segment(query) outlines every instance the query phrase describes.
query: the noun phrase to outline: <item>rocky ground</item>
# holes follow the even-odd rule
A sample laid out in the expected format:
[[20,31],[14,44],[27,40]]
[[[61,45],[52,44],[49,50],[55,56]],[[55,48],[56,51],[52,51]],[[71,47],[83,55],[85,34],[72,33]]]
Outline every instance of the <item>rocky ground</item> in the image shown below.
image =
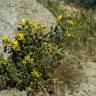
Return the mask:
[[81,83],[79,88],[80,89],[74,92],[70,91],[69,92],[68,90],[64,96],[96,96],[96,62],[88,62],[88,63],[84,65],[84,70],[86,75],[86,79],[82,82]]
[[0,91],[0,96],[27,96],[27,93],[24,91],[20,92],[22,91],[17,91],[16,89],[13,89],[9,90],[5,90],[1,92]]

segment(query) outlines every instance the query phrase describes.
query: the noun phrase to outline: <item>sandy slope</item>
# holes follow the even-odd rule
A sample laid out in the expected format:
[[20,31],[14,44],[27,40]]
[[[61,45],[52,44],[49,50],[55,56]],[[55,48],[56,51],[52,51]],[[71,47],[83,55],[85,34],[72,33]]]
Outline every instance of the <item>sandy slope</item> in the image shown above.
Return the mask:
[[73,92],[67,91],[65,95],[63,96],[96,96],[96,62],[88,62],[85,66],[84,64],[85,69],[84,67],[85,71],[87,77],[84,82],[81,83],[80,86],[79,90],[75,92]]

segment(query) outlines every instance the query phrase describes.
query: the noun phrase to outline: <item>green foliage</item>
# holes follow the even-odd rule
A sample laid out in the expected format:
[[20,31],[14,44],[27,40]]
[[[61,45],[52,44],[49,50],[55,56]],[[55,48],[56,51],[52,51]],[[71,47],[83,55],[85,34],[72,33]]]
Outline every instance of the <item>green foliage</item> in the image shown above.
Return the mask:
[[[53,14],[57,19],[58,21],[58,17],[60,18],[62,16],[63,19],[59,22],[59,26],[60,26],[62,32],[61,32],[63,37],[58,46],[62,48],[62,54],[64,58],[63,59],[63,63],[59,68],[57,72],[62,78],[63,80],[62,84],[60,85],[60,89],[62,85],[62,91],[64,91],[65,86],[67,86],[69,90],[70,88],[73,89],[78,85],[77,82],[81,82],[80,81],[82,77],[82,73],[81,75],[80,71],[82,68],[81,62],[87,61],[90,57],[92,60],[91,56],[95,57],[94,56],[96,53],[96,17],[95,19],[96,15],[94,11],[93,13],[93,10],[86,10],[77,6],[72,5],[56,1],[58,2],[54,2],[48,3],[48,1],[45,7],[48,8],[49,11],[53,13]],[[87,4],[86,0],[84,1],[80,0],[83,1],[80,3],[84,3],[83,2]],[[71,1],[73,2],[75,0],[70,0],[71,3]],[[59,14],[60,16],[58,16]]]
[[[47,25],[45,25],[39,22],[32,22],[26,19],[22,19],[22,21],[18,26],[17,30],[14,34],[14,40],[10,40],[7,36],[4,36],[3,39],[4,50],[10,54],[9,58],[7,58],[11,61],[6,64],[2,63],[0,66],[1,70],[2,71],[0,75],[2,76],[1,80],[3,80],[3,78],[5,78],[4,80],[6,83],[7,84],[6,87],[16,87],[19,89],[25,89],[29,91],[30,92],[37,92],[38,90],[42,91],[46,89],[47,92],[47,90],[46,86],[47,86],[49,82],[49,85],[54,85],[54,80],[56,77],[54,74],[55,66],[59,64],[57,62],[62,59],[61,50],[57,45],[56,38],[52,38],[55,37],[56,32],[52,31],[52,28],[49,33],[46,31]],[[3,60],[2,57],[1,60]],[[54,33],[54,37],[53,35]]]
[[[96,1],[94,0],[36,0],[38,1],[44,5],[44,6],[48,6],[53,3],[64,2],[66,4],[74,4],[84,8],[87,9],[93,8],[93,10],[96,5]],[[54,9],[54,11],[55,11],[55,10]]]
[[[14,40],[10,40],[8,36],[5,36],[1,39],[3,39],[4,51],[5,51],[11,54],[10,55],[6,64],[3,63],[0,67],[3,71],[1,72],[4,72],[0,74],[2,77],[0,83],[1,81],[1,85],[4,81],[5,85],[3,88],[10,87],[16,87],[19,89],[24,89],[28,90],[28,92],[34,93],[34,94],[39,91],[46,93],[47,92],[52,93],[56,91],[60,85],[60,82],[62,82],[63,88],[67,86],[69,88],[73,88],[74,90],[75,85],[74,85],[77,80],[78,83],[81,77],[80,68],[79,70],[80,63],[78,63],[77,58],[67,58],[74,53],[69,52],[69,47],[71,44],[73,39],[74,42],[74,37],[72,37],[71,33],[68,32],[70,27],[70,32],[72,31],[71,28],[73,28],[75,24],[76,23],[72,20],[68,19],[65,20],[66,25],[65,26],[66,30],[63,31],[59,29],[59,27],[60,25],[63,30],[63,26],[62,28],[64,17],[61,15],[60,14],[57,18],[58,22],[58,26],[57,24],[54,29],[52,25],[49,32],[46,31],[47,25],[45,25],[40,22],[32,22],[26,19],[22,19],[22,21],[18,26],[17,30],[14,34]],[[68,51],[70,55],[66,55],[66,54]],[[76,71],[74,67],[74,65],[77,69]],[[65,50],[65,46],[66,48],[68,50]],[[78,75],[76,74],[74,73],[78,73]],[[80,78],[78,77],[79,75],[80,77]],[[69,64],[68,66],[66,65]],[[72,71],[72,75],[71,73]]]
[[[62,32],[63,30],[64,37],[61,43],[61,47],[62,45],[66,51],[67,48],[69,50],[70,48],[70,53],[72,49],[76,51],[77,53],[77,49],[79,51],[83,49],[87,49],[86,48],[89,50],[86,50],[88,54],[93,53],[94,48],[90,47],[90,46],[96,46],[92,44],[94,43],[95,45],[95,39],[94,41],[96,29],[95,27],[96,25],[95,14],[92,10],[90,11],[87,10],[87,11],[81,8],[78,8],[74,6],[68,5],[67,5],[61,1],[60,2],[56,1],[58,2],[50,2],[52,3],[47,2],[47,6],[44,7],[46,7],[50,10],[57,19],[58,15],[62,15],[63,19],[59,24],[59,27],[60,25]],[[69,1],[71,2],[71,0]],[[87,45],[91,45],[89,46]],[[73,2],[74,0],[72,1]],[[75,9],[76,8],[78,9]]]

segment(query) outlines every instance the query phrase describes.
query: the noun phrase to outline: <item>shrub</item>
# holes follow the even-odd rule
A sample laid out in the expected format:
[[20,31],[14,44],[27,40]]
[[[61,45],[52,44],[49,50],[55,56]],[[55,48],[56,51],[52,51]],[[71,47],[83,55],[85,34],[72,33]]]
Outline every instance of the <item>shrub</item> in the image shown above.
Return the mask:
[[49,32],[47,32],[47,25],[43,25],[45,24],[41,22],[32,22],[26,19],[22,19],[22,23],[21,21],[16,31],[14,34],[14,40],[10,40],[8,36],[4,36],[3,39],[4,51],[11,53],[10,57],[8,58],[11,60],[10,64],[7,64],[4,70],[7,70],[4,74],[6,73],[7,78],[5,81],[7,82],[7,86],[15,86],[20,89],[26,89],[30,92],[34,92],[41,91],[46,92],[46,91],[50,93],[50,89],[53,93],[53,90],[56,91],[55,88],[60,88],[60,82],[63,87],[63,89],[67,86],[68,89],[74,89],[82,80],[83,75],[82,74],[83,70],[81,73],[82,67],[81,62],[84,62],[83,59],[84,58],[83,54],[87,56],[92,54],[95,46],[95,26],[94,26],[96,23],[94,19],[95,18],[91,18],[92,15],[86,13],[81,12],[80,16],[76,17],[72,17],[61,14],[58,16],[59,12],[57,11],[60,9],[56,8],[57,12],[56,14],[54,13],[57,18],[58,23],[53,29],[53,25],[51,28]]
[[[32,22],[24,18],[20,24],[18,24],[18,26],[17,30],[14,34],[14,39],[12,40],[7,36],[5,36],[2,38],[4,47],[4,51],[10,53],[10,55],[8,59],[10,60],[10,63],[5,65],[7,66],[5,67],[1,67],[4,71],[5,72],[1,74],[5,79],[5,75],[6,73],[7,79],[5,80],[7,85],[6,86],[16,87],[20,89],[25,89],[32,92],[35,92],[39,90],[43,91],[46,89],[46,92],[48,89],[46,88],[49,82],[49,84],[50,86],[54,85],[54,80],[57,77],[54,75],[54,71],[56,67],[57,64],[58,66],[58,63],[55,63],[62,59],[61,52],[61,50],[57,44],[55,36],[56,32],[52,32],[52,28],[49,33],[46,31],[47,25],[45,25],[39,22]],[[4,66],[4,64],[2,65]]]
[[[5,74],[6,76],[5,71],[6,61],[4,59],[3,54],[0,53],[0,90],[4,87],[6,87],[6,81]],[[3,79],[3,77],[4,77],[4,78]]]

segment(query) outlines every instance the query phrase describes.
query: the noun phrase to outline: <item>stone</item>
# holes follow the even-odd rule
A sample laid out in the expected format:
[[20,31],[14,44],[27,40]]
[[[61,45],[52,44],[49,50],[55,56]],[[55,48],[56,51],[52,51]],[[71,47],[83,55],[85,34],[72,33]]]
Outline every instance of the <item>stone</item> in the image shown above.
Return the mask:
[[4,90],[0,92],[0,96],[27,96],[27,92],[25,91],[20,91],[14,88],[15,89],[5,90]]
[[48,24],[49,26],[51,23],[54,24],[56,23],[56,20],[54,16],[45,8],[41,5],[35,0],[0,0],[0,51],[2,48],[2,41],[1,39],[3,35],[9,35],[7,36],[12,37],[12,31],[13,33],[16,29],[16,22],[22,18],[26,18],[25,17],[33,21],[38,21],[38,20]]

